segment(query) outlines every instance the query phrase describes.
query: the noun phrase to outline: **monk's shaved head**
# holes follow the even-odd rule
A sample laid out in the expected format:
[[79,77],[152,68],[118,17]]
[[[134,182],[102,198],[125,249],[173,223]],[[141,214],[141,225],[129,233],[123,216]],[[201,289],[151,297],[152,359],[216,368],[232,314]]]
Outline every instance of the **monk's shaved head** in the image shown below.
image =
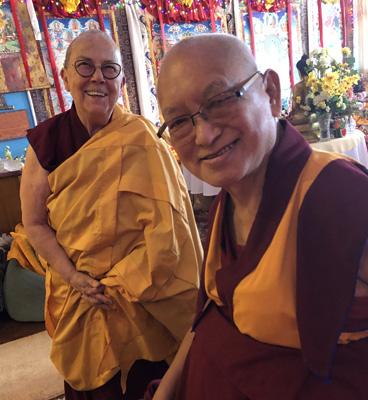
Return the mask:
[[73,51],[73,50],[80,41],[87,41],[91,43],[91,46],[93,46],[94,39],[97,37],[103,37],[109,43],[113,46],[119,59],[119,63],[121,64],[122,59],[120,50],[116,44],[110,36],[105,32],[93,29],[83,32],[72,41],[68,47],[66,53],[64,63],[64,68],[68,67]]
[[244,43],[234,36],[226,34],[205,34],[187,38],[176,44],[165,56],[160,68],[160,74],[158,82],[158,92],[160,96],[162,81],[167,79],[169,74],[172,80],[174,75],[181,75],[182,79],[191,71],[208,71],[216,69],[221,73],[231,75],[240,79],[253,73],[257,70],[256,64],[253,56],[248,48]]
[[213,33],[187,38],[178,43],[167,53],[161,65],[158,83],[158,99],[164,120],[171,136],[171,142],[177,152],[182,163],[191,173],[214,186],[227,188],[240,182],[243,178],[257,170],[271,151],[276,141],[276,118],[279,114],[281,106],[279,78],[274,71],[268,70],[263,74],[259,72],[251,52],[243,42],[231,35]]

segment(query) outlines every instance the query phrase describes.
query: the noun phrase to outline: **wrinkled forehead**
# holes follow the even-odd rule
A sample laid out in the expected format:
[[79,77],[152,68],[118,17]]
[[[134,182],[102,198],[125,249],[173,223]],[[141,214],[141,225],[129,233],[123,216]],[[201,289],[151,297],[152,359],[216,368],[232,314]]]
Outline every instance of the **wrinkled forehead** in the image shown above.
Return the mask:
[[163,66],[160,72],[158,87],[158,97],[161,109],[164,114],[176,108],[181,108],[186,105],[191,109],[191,104],[196,105],[200,104],[205,100],[233,86],[243,80],[247,77],[247,72],[240,64],[223,62],[218,59],[201,55],[203,57],[180,57],[169,60]]
[[116,62],[121,64],[120,52],[116,46],[113,41],[108,39],[103,36],[95,35],[90,35],[79,39],[73,46],[71,50],[70,59],[74,61],[81,58],[86,58],[98,62],[105,61],[109,61]]

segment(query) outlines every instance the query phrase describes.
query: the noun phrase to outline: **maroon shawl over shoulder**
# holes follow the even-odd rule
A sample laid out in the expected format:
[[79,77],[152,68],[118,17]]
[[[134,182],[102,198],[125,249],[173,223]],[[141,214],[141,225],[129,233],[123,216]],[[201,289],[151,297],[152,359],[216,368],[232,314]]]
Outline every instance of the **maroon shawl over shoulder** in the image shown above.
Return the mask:
[[49,172],[53,171],[80,148],[84,143],[88,141],[90,137],[86,129],[77,115],[74,103],[71,109],[63,113],[57,115],[41,123],[34,128],[27,130],[27,136],[28,140],[34,151],[42,167]]

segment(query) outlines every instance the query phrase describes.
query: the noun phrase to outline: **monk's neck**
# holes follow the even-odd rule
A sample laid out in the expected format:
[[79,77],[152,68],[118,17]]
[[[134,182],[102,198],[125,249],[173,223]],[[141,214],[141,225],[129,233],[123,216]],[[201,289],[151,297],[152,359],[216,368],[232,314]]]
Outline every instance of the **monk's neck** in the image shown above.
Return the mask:
[[255,215],[258,209],[262,195],[263,188],[268,160],[268,156],[257,169],[256,171],[242,179],[238,184],[228,189],[231,197],[234,209],[239,217],[245,214],[253,214]]
[[91,119],[84,118],[78,115],[79,118],[81,122],[84,126],[89,134],[90,138],[91,137],[106,126],[110,122],[111,118],[111,114],[108,118],[97,118],[94,120],[89,120]]
[[232,220],[231,220],[234,237],[237,245],[244,245],[247,240],[253,224],[261,201],[266,169],[267,161],[264,161],[260,167],[252,174],[246,177],[246,179],[242,180],[241,184],[231,188],[229,191],[231,198],[231,204]]

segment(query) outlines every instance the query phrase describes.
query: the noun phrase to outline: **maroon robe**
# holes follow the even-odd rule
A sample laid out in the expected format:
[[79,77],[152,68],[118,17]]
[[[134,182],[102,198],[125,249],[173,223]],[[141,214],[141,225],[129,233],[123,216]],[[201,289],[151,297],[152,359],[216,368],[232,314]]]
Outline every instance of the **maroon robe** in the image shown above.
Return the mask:
[[35,153],[41,166],[50,173],[54,170],[88,141],[90,137],[88,132],[78,117],[74,104],[71,109],[44,121],[35,127],[27,131],[27,138]]
[[[219,308],[213,303],[203,312],[203,307],[207,300],[203,278],[198,304],[198,314],[193,328],[196,334],[187,358],[177,398],[181,400],[278,400],[368,400],[368,338],[344,345],[336,345],[341,331],[368,330],[368,312],[362,309],[367,301],[356,301],[352,309],[359,262],[368,237],[368,215],[366,208],[368,197],[368,171],[363,167],[342,159],[336,160],[327,165],[316,178],[305,197],[298,216],[297,263],[297,305],[296,314],[302,350],[262,343],[238,331],[232,319],[234,289],[245,276],[254,270],[270,243],[285,210],[299,176],[311,153],[311,148],[297,132],[287,123],[283,123],[284,131],[269,160],[260,207],[246,243],[239,253],[232,245],[228,223],[230,218],[222,218],[222,268],[217,271],[216,278],[217,289],[224,306]],[[222,191],[214,205],[215,210],[219,201],[229,195]],[[221,217],[227,212],[223,206]]]

